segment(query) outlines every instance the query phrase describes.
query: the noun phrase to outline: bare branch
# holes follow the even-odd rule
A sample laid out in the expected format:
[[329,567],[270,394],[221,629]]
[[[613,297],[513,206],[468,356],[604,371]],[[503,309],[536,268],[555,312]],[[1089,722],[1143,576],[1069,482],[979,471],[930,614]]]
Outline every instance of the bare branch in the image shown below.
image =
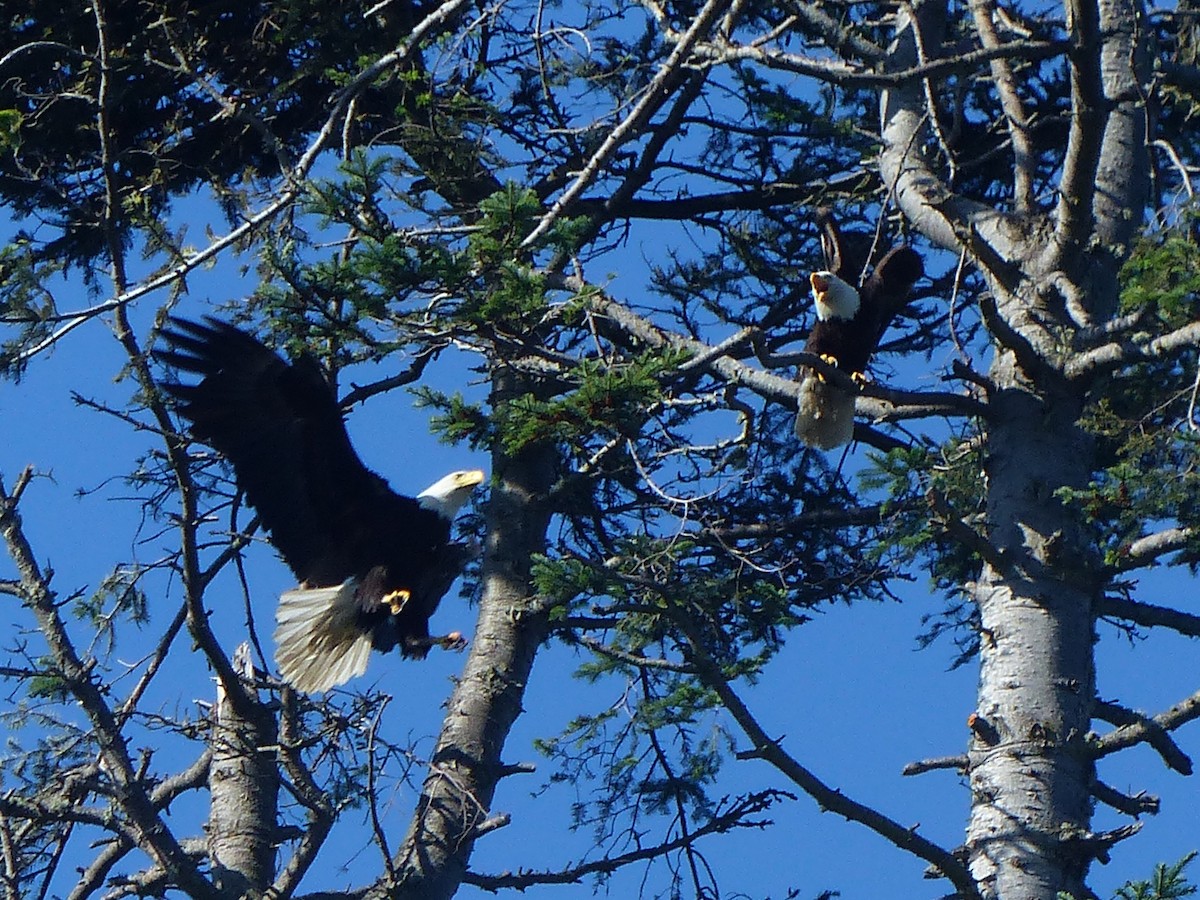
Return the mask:
[[542,871],[524,870],[493,875],[469,872],[463,876],[464,882],[491,892],[507,888],[522,890],[541,884],[576,884],[591,875],[612,873],[628,865],[661,857],[692,846],[703,838],[713,834],[719,834],[742,828],[763,828],[769,821],[748,818],[764,812],[781,799],[795,799],[793,795],[782,791],[763,791],[740,799],[723,811],[719,810],[708,820],[684,835],[654,846],[589,862],[569,865],[558,871]]
[[982,900],[970,874],[955,855],[920,835],[914,829],[902,825],[870,807],[825,784],[783,749],[781,742],[770,738],[738,694],[733,689],[718,666],[705,652],[702,643],[689,633],[689,644],[702,681],[719,696],[723,705],[731,714],[753,746],[752,755],[767,761],[817,802],[821,807],[865,826],[898,847],[933,865],[967,900]]
[[1200,322],[1194,322],[1148,341],[1144,337],[1127,339],[1106,343],[1091,350],[1074,356],[1067,364],[1064,371],[1066,376],[1077,383],[1137,362],[1167,358],[1181,350],[1200,346]]
[[581,194],[599,173],[602,168],[624,143],[639,134],[652,117],[685,81],[697,74],[684,65],[694,45],[729,7],[729,0],[706,0],[705,4],[694,17],[687,31],[646,88],[641,99],[624,119],[609,132],[601,145],[592,155],[573,182],[558,198],[521,243],[523,250],[533,246]]
[[1067,15],[1073,37],[1072,48],[1067,57],[1071,95],[1071,119],[1056,212],[1056,241],[1063,256],[1072,255],[1081,248],[1090,235],[1094,220],[1093,200],[1105,121],[1104,97],[1100,63],[1100,14],[1096,0],[1066,0]]
[[1128,795],[1118,791],[1114,788],[1097,779],[1092,786],[1093,796],[1100,802],[1128,815],[1137,817],[1143,814],[1157,815],[1160,810],[1160,801],[1158,797],[1140,792],[1135,795]]
[[1097,758],[1140,743],[1146,743],[1155,749],[1168,767],[1184,775],[1192,775],[1193,765],[1189,756],[1183,752],[1169,735],[1170,731],[1200,716],[1200,690],[1162,714],[1151,717],[1110,702],[1097,700],[1094,707],[1096,717],[1117,726],[1117,730],[1095,740],[1092,750]]
[[1123,598],[1105,595],[1100,602],[1098,612],[1102,615],[1129,621],[1147,627],[1165,627],[1187,636],[1200,637],[1200,616],[1169,608]]
[[1025,59],[1035,60],[1051,58],[1062,54],[1069,45],[1063,41],[1011,41],[996,47],[986,47],[932,60],[917,62],[893,71],[874,71],[837,60],[786,53],[761,46],[719,42],[698,44],[695,54],[716,64],[747,60],[752,60],[767,67],[846,87],[865,88],[871,87],[896,88],[915,80],[934,80],[974,73],[981,65],[1000,60]]
[[[990,65],[1005,117],[1013,151],[1013,195],[1015,210],[1018,214],[1024,214],[1033,206],[1033,185],[1032,178],[1035,161],[1028,128],[1029,123],[1018,88],[1017,81],[1007,56],[999,56],[990,61]],[[985,49],[1000,49],[1004,46],[995,27],[996,3],[992,0],[972,0],[970,7],[974,23]]]
[[0,533],[17,568],[26,601],[36,618],[65,689],[70,691],[89,720],[109,777],[112,781],[137,843],[170,875],[173,882],[197,898],[216,898],[216,892],[196,868],[194,859],[184,851],[154,806],[129,754],[129,749],[112,709],[108,706],[102,686],[91,676],[94,663],[80,658],[59,613],[58,603],[23,531],[14,500],[0,480]]

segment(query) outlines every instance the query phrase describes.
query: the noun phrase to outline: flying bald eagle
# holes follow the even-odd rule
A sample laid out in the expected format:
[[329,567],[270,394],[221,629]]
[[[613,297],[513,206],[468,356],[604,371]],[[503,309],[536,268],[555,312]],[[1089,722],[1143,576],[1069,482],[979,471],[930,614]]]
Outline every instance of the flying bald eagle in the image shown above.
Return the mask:
[[303,356],[289,363],[252,336],[208,316],[203,323],[176,319],[161,333],[172,348],[155,352],[156,359],[181,371],[202,376],[198,384],[167,383],[163,387],[179,401],[178,412],[191,422],[191,435],[218,450],[232,465],[237,481],[281,556],[298,579],[300,587],[282,594],[276,614],[275,659],[283,678],[300,691],[324,691],[364,672],[372,649],[386,652],[397,646],[403,656],[423,658],[431,646],[462,647],[462,636],[430,637],[427,620],[475,550],[450,540],[452,519],[484,477],[482,471],[458,471],[444,477],[414,498],[394,493],[383,478],[365,467],[350,444],[338,399],[316,360]]
[[[889,325],[905,305],[912,286],[924,273],[920,256],[906,245],[893,248],[869,271],[872,240],[867,234],[842,233],[830,213],[822,209],[817,216],[827,268],[809,276],[817,318],[805,346],[805,351],[816,354],[862,383],[870,360]],[[802,372],[795,432],[803,444],[825,450],[845,445],[852,440],[855,394],[825,380],[817,371],[805,368]]]

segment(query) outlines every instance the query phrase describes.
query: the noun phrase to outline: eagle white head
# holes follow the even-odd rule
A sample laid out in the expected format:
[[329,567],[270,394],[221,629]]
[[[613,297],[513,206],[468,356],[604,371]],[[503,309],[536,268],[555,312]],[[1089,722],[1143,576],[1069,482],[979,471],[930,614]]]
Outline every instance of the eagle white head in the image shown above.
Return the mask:
[[860,306],[860,296],[857,289],[830,271],[817,271],[810,275],[811,292],[819,320],[840,319],[852,319],[857,313]]
[[465,503],[476,486],[483,482],[485,475],[481,470],[462,470],[450,473],[437,481],[417,495],[417,500],[423,508],[435,511],[443,518],[449,521],[453,519],[459,510]]

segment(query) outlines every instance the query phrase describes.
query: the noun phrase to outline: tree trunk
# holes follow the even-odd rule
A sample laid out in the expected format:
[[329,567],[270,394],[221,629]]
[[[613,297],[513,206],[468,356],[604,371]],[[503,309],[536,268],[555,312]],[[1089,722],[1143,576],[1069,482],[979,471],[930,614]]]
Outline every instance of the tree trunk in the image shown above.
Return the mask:
[[[435,900],[455,895],[467,867],[475,839],[507,821],[493,814],[490,807],[498,780],[506,773],[500,757],[509,730],[522,709],[521,703],[537,649],[545,635],[545,615],[529,611],[532,556],[544,550],[549,513],[546,501],[555,468],[553,447],[533,444],[512,455],[495,451],[493,485],[486,513],[487,541],[482,566],[483,591],[475,636],[461,680],[453,694],[409,833],[396,856],[397,885],[389,892],[384,885],[378,895]],[[492,403],[496,410],[525,392],[525,380],[506,369],[494,377]]]
[[251,688],[253,673],[249,645],[241,644],[235,653],[233,664],[245,687],[234,700],[218,680],[217,701],[213,715],[213,757],[209,773],[210,813],[207,828],[209,853],[215,887],[226,897],[258,896],[272,883],[275,868],[277,808],[279,776],[274,749],[278,742],[276,721],[271,713],[260,704]]
[[980,682],[969,768],[973,800],[967,840],[970,870],[984,896],[1012,900],[1046,900],[1062,890],[1081,897],[1088,860],[1073,839],[1087,834],[1091,813],[1090,790],[1094,772],[1086,741],[1094,690],[1093,627],[1099,587],[1095,553],[1084,530],[1054,494],[1062,486],[1085,486],[1090,470],[1091,442],[1076,425],[1080,404],[1069,396],[1041,398],[1014,382],[1011,356],[1003,353],[992,374],[1005,388],[993,398],[987,466],[989,540],[994,552],[972,590],[981,620]]

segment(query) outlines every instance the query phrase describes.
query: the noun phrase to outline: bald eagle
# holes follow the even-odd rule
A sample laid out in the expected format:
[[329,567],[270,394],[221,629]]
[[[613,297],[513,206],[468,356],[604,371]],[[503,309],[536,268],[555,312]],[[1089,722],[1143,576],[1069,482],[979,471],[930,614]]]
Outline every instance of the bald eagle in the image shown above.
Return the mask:
[[[906,245],[893,248],[869,271],[872,239],[867,235],[841,232],[831,214],[824,210],[818,213],[827,268],[810,275],[810,284],[817,317],[804,349],[819,356],[861,382],[877,346],[896,315],[903,309],[913,285],[924,273],[920,256]],[[805,445],[827,450],[847,444],[852,440],[855,394],[831,383],[814,370],[806,368],[801,371],[796,434]]]
[[452,519],[484,477],[482,471],[458,471],[444,477],[414,498],[393,492],[385,480],[365,467],[350,444],[339,403],[318,362],[305,355],[289,363],[252,336],[208,316],[203,323],[174,318],[162,333],[170,348],[155,352],[156,359],[178,370],[202,376],[198,384],[166,383],[163,388],[178,400],[178,412],[191,422],[191,436],[212,446],[228,460],[249,504],[255,508],[271,541],[299,582],[299,587],[283,594],[278,604],[275,659],[284,680],[306,693],[327,690],[365,672],[371,649],[386,652],[397,646],[403,656],[423,658],[432,646],[462,647],[462,636],[430,637],[428,620],[475,550],[451,539]]

